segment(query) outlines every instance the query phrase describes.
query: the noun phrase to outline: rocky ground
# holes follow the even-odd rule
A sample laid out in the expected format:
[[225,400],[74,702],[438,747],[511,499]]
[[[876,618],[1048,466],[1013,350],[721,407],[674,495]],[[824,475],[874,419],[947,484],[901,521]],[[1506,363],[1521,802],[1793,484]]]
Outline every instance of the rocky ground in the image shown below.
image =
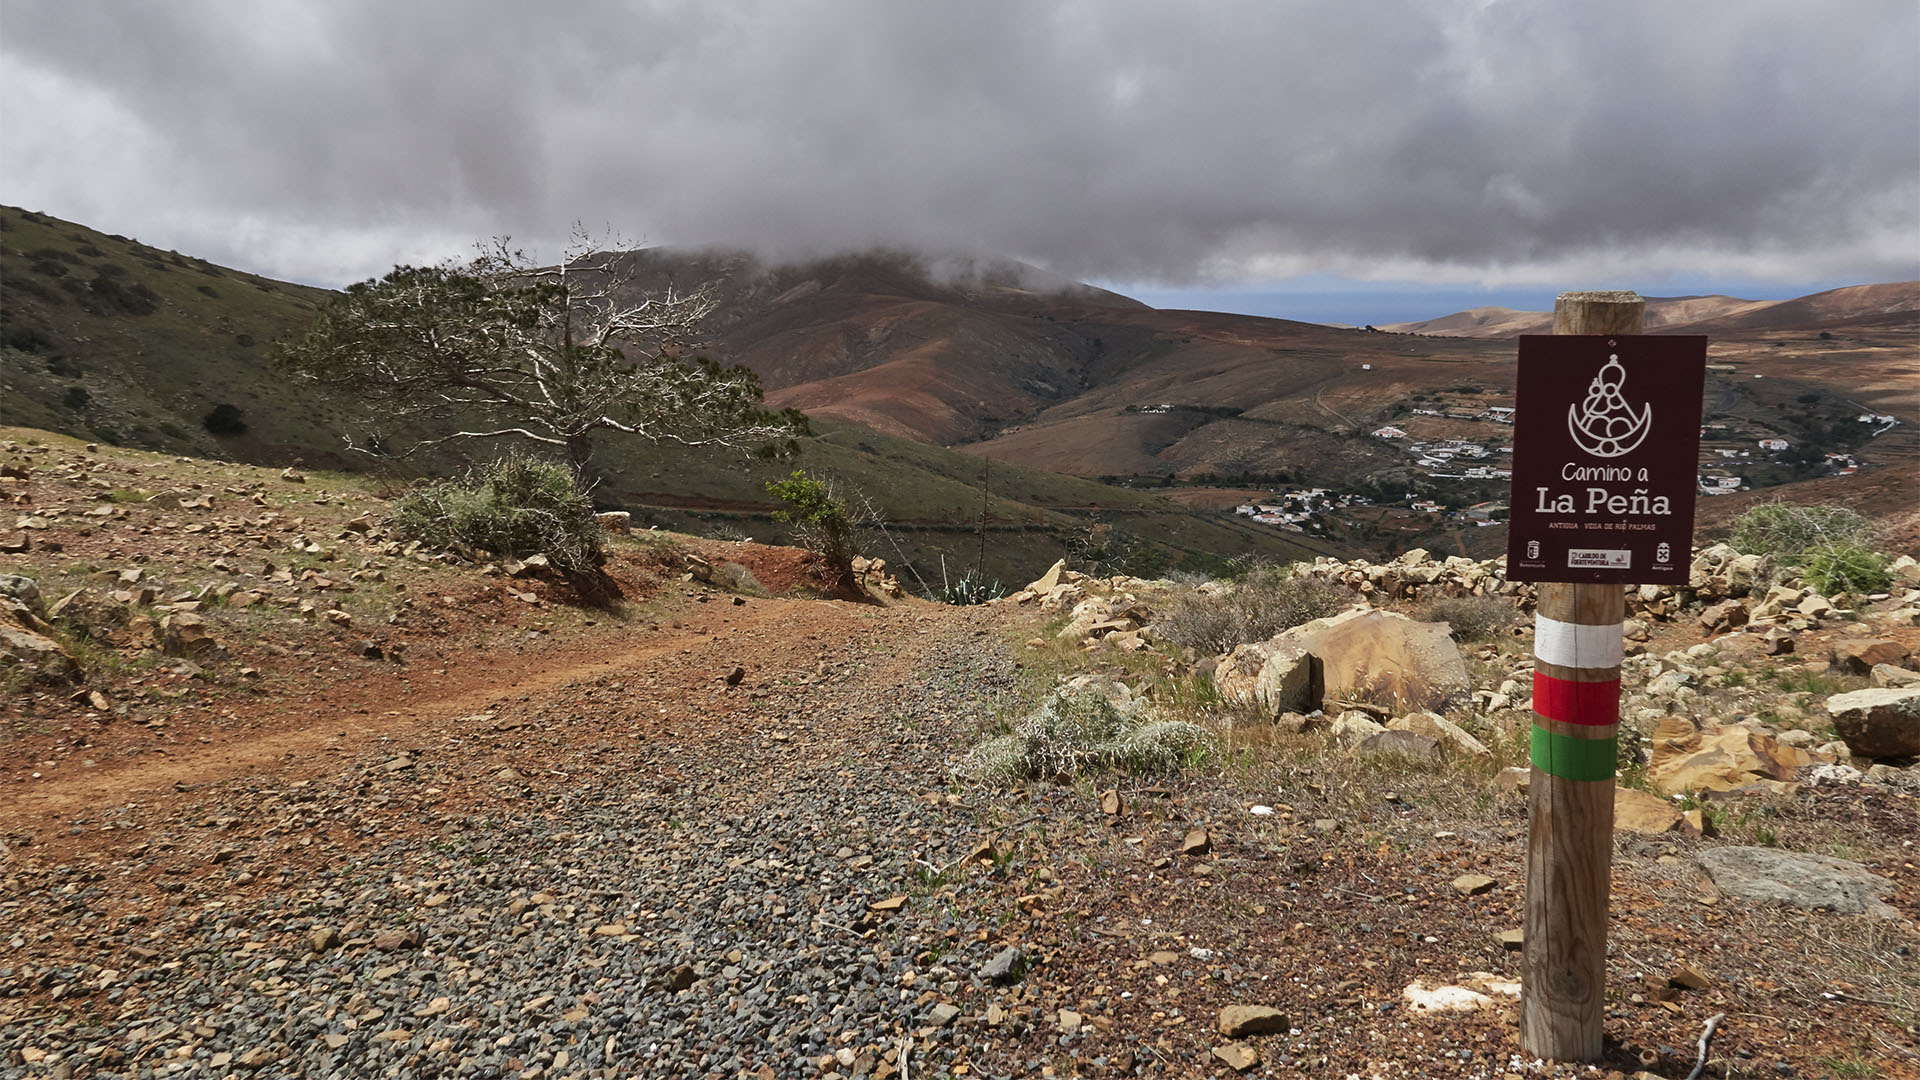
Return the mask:
[[[1556,1068],[1520,1056],[1512,1015],[1527,809],[1506,767],[1523,760],[1504,728],[1527,643],[1517,636],[1464,650],[1468,703],[1417,716],[1377,705],[1292,720],[1191,700],[1200,661],[1119,622],[1159,601],[1132,583],[1078,583],[1075,604],[1011,603],[971,609],[758,595],[728,562],[779,588],[804,580],[783,555],[689,540],[696,563],[635,540],[615,546],[619,604],[575,608],[545,579],[416,556],[346,522],[377,517],[378,495],[262,476],[206,476],[215,506],[181,509],[99,499],[129,516],[85,519],[85,456],[66,448],[28,458],[38,550],[8,567],[92,591],[131,610],[82,685],[20,687],[8,701],[0,834],[7,843],[0,925],[0,1076],[916,1077],[921,1076],[1687,1076],[1704,1020],[1724,1013],[1706,1076],[1914,1076],[1920,984],[1915,790],[1886,770],[1812,782],[1822,761],[1781,765],[1783,744],[1811,755],[1839,740],[1821,704],[1872,679],[1827,669],[1830,644],[1892,634],[1901,597],[1863,603],[1861,619],[1799,614],[1794,660],[1767,657],[1764,631],[1697,653],[1700,607],[1639,605],[1648,670],[1628,674],[1636,707],[1687,719],[1702,742],[1741,728],[1752,762],[1724,748],[1726,789],[1670,803],[1673,818],[1616,834],[1606,1062]],[[1063,783],[975,781],[966,755],[1066,679],[1093,672],[1215,725],[1223,752],[1174,776],[1097,775]],[[1749,897],[1751,849],[1828,859],[1824,911]],[[1449,571],[1410,564],[1375,580],[1379,605],[1442,584]],[[166,646],[162,619],[199,613],[218,651]],[[257,604],[153,611],[229,582]],[[226,486],[260,514],[307,518],[227,530]],[[1106,602],[1103,633],[1062,638],[1076,603]],[[276,581],[294,540],[336,552]],[[134,565],[162,582],[154,597],[113,598]],[[1358,748],[1389,729],[1431,740],[1387,754]],[[1679,730],[1663,758],[1715,776]],[[1657,770],[1644,762],[1626,791],[1659,792]]]

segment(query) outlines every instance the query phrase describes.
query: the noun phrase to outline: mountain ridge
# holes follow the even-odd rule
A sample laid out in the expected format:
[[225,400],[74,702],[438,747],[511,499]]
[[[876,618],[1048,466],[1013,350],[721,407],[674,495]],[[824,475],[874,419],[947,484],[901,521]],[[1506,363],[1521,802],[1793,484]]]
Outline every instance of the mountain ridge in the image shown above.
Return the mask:
[[[366,457],[345,452],[338,433],[356,428],[352,404],[273,371],[265,352],[272,339],[298,332],[331,293],[247,274],[15,207],[0,207],[0,424],[42,429],[104,443],[275,467],[338,468],[372,473],[372,483],[400,487],[423,475],[456,473],[494,452],[491,446],[450,447],[410,459]],[[987,555],[979,570],[989,579],[1028,580],[1069,548],[1137,567],[1218,569],[1236,552],[1281,560],[1344,552],[1334,543],[1198,513],[1160,496],[1043,470],[988,464],[925,441],[901,439],[824,417],[798,464],[838,475],[871,497],[889,527],[880,556],[916,563],[936,581],[942,558],[959,573]],[[608,507],[631,507],[641,521],[697,532],[780,534],[764,483],[793,469],[794,463],[759,463],[602,439],[597,459],[606,477],[596,494]],[[859,286],[889,290],[904,303],[959,296],[955,290],[881,268]],[[210,431],[203,420],[221,404],[234,407],[246,430]],[[1021,304],[1015,283],[983,276],[981,288],[997,290]],[[761,299],[806,303],[791,281]],[[1133,302],[1089,290],[1083,302],[1127,307]]]
[[[1138,488],[1214,492],[1181,500],[1218,509],[1264,500],[1284,485],[1364,494],[1398,504],[1440,497],[1452,508],[1505,498],[1503,480],[1446,478],[1407,450],[1422,438],[1500,440],[1475,417],[1512,402],[1514,348],[1502,337],[1389,333],[1219,312],[1159,309],[1007,260],[934,259],[887,251],[771,267],[743,253],[652,249],[625,253],[640,289],[711,287],[722,303],[710,325],[711,356],[756,370],[771,403],[806,409],[829,435],[808,451],[886,497],[888,517],[925,529],[924,554],[959,548],[958,535],[1029,522],[1061,539],[1100,515],[1133,514],[1179,561],[1207,551],[1333,549],[1310,536],[1187,513]],[[285,464],[366,467],[344,459],[336,433],[353,423],[351,409],[269,370],[261,345],[302,325],[328,293],[242,274],[20,210],[0,210],[6,345],[0,420],[176,452]],[[1744,439],[1783,438],[1805,453],[1853,449],[1864,435],[1860,413],[1894,415],[1906,426],[1874,443],[1863,470],[1906,460],[1906,434],[1920,426],[1911,397],[1920,291],[1894,282],[1766,303],[1723,297],[1656,297],[1657,327],[1713,327],[1708,419]],[[685,528],[767,504],[758,473],[607,440],[608,498],[653,507]],[[1337,542],[1425,544],[1479,555],[1498,530],[1462,529],[1440,518]],[[200,421],[221,402],[244,409],[251,431],[214,436]],[[1817,455],[1759,470],[1759,486],[1811,477]],[[994,477],[1015,479],[1025,488],[981,514],[980,487]],[[143,302],[138,287],[154,293],[154,310],[140,315],[102,305]],[[1405,424],[1422,432],[1402,445],[1372,433]],[[455,472],[471,459],[451,453],[431,467]],[[1902,487],[1874,496],[1897,513]],[[1772,331],[1769,322],[1834,328]]]
[[[1847,286],[1784,300],[1751,300],[1723,295],[1647,297],[1646,319],[1648,332],[1702,332],[1737,330],[1819,329],[1852,322],[1908,315],[1920,308],[1920,280]],[[1381,325],[1379,329],[1389,332],[1442,336],[1504,338],[1551,332],[1552,313],[1491,306],[1471,309],[1429,319]]]

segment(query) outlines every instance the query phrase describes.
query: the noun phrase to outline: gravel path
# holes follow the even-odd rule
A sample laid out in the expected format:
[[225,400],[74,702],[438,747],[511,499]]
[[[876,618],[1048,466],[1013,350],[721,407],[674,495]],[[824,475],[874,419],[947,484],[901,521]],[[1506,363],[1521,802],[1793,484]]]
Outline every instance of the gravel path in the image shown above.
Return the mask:
[[[132,758],[87,788],[59,779],[0,790],[0,864],[0,1077],[808,1077],[1228,1075],[1251,1049],[1221,1040],[1221,1010],[1254,1004],[1285,1010],[1286,1030],[1257,1037],[1260,1061],[1240,1075],[1498,1078],[1601,1076],[1588,1066],[1535,1064],[1518,1055],[1511,1008],[1416,1016],[1403,997],[1411,982],[1518,972],[1495,932],[1520,922],[1526,805],[1471,776],[1327,753],[1160,779],[1113,777],[1115,810],[1094,784],[1032,784],[997,794],[953,788],[951,768],[988,717],[1017,709],[1023,680],[994,611],[730,598],[697,592],[608,637],[604,655],[582,655],[591,635],[519,657],[492,694],[353,699],[270,735],[280,762],[217,745]],[[1688,855],[1707,840],[1624,838],[1616,848],[1607,1068],[1682,1077],[1705,1015],[1729,1014],[1717,1046],[1741,1075],[1822,1076],[1826,1059],[1880,1060],[1910,1034],[1881,1002],[1911,991],[1912,926],[1745,909],[1701,892]],[[1867,850],[1893,852],[1914,833],[1915,802],[1906,792],[1860,788],[1773,807],[1783,837],[1843,836]],[[1710,989],[1672,993],[1666,975],[1685,963],[1708,974]],[[1912,911],[1912,865],[1896,854],[1881,862]],[[968,859],[991,833],[999,844],[991,869]],[[1493,879],[1491,892],[1457,886],[1470,873]]]
[[[243,778],[208,789],[164,819],[130,805],[71,826],[102,839],[107,859],[44,867],[19,852],[0,925],[10,956],[0,971],[0,1074],[32,1076],[570,1077],[898,1075],[904,1045],[912,1075],[935,1075],[949,1057],[955,996],[997,948],[930,909],[926,868],[954,863],[979,837],[969,814],[944,798],[950,760],[1012,680],[970,642],[984,641],[952,614],[792,602],[791,620],[748,637],[711,634],[666,657],[512,699],[349,762],[330,779]],[[967,934],[967,944],[918,969],[913,957],[933,941]],[[748,673],[728,685],[729,660]]]

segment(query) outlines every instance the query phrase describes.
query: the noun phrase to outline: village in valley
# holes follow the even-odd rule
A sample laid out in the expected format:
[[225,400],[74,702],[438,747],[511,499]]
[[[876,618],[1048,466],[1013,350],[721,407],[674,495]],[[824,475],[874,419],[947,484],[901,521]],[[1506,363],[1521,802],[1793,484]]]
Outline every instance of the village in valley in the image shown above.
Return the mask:
[[[1365,434],[1406,454],[1413,467],[1405,491],[1364,493],[1321,486],[1278,487],[1267,496],[1236,504],[1233,512],[1259,524],[1296,532],[1321,531],[1324,519],[1343,511],[1369,511],[1368,518],[1403,532],[1437,527],[1469,529],[1498,526],[1507,519],[1505,488],[1513,476],[1511,435],[1516,407],[1474,399],[1493,393],[1462,385],[1446,396],[1398,406],[1394,420]],[[1809,407],[1792,439],[1744,417],[1702,422],[1698,493],[1716,497],[1771,486],[1812,475],[1850,476],[1863,466],[1857,448],[1900,424],[1893,416],[1866,411],[1850,418],[1859,427],[1836,436],[1846,425],[1825,426]],[[1175,405],[1140,406],[1140,412],[1167,411]]]

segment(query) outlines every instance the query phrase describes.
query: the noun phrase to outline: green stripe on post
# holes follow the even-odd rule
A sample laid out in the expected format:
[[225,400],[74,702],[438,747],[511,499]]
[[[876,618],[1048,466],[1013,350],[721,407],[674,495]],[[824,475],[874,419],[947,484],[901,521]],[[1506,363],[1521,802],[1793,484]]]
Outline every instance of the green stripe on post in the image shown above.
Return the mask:
[[1563,779],[1581,781],[1611,781],[1616,771],[1617,739],[1612,737],[1597,739],[1576,739],[1536,726],[1532,728],[1531,759],[1533,765],[1550,775]]

